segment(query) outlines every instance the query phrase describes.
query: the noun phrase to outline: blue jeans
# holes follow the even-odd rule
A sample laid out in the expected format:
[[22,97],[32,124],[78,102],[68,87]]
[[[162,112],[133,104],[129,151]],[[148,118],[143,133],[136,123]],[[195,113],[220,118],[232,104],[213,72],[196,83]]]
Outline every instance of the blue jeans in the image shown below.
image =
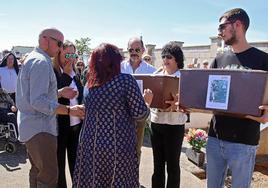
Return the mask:
[[231,169],[232,177],[232,188],[249,188],[251,183],[252,176],[255,164],[255,159],[257,146],[247,145],[238,143],[234,143],[221,140],[213,137],[209,137],[206,149],[207,159],[207,184],[208,188],[223,188],[227,172],[227,168]]

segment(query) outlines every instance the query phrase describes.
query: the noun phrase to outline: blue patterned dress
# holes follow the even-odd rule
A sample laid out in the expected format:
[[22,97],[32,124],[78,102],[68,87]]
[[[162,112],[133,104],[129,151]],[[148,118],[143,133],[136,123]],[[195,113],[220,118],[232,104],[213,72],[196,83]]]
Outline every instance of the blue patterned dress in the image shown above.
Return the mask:
[[135,120],[147,118],[149,111],[145,103],[135,80],[131,75],[125,74],[120,74],[99,88],[90,89],[85,101],[86,111],[86,116],[83,127],[81,132],[74,174],[73,187],[90,188],[139,188],[139,180],[138,161],[136,149],[136,143]]

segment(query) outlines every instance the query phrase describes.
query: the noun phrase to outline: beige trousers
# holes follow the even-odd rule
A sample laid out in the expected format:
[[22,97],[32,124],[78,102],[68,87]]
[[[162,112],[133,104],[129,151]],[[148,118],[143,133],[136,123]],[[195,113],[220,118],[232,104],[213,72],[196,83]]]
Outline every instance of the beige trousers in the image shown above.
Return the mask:
[[140,162],[141,152],[141,148],[143,144],[144,133],[146,122],[146,118],[145,120],[137,121],[136,123],[136,127],[137,141],[136,149],[137,151],[139,164]]

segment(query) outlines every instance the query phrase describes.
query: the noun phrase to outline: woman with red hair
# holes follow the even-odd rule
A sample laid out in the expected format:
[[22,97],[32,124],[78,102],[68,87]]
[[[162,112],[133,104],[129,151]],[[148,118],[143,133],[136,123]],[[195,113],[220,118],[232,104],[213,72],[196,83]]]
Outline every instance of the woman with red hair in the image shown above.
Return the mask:
[[120,65],[122,57],[117,47],[113,45],[104,43],[97,47],[92,53],[89,64],[90,64],[88,75],[88,94],[85,99],[86,115],[80,136],[75,168],[73,187],[124,187],[139,188],[138,159],[136,149],[136,144],[135,121],[144,119],[149,115],[149,111],[148,107],[152,100],[152,93],[146,90],[143,99],[136,81],[130,74],[120,74]]

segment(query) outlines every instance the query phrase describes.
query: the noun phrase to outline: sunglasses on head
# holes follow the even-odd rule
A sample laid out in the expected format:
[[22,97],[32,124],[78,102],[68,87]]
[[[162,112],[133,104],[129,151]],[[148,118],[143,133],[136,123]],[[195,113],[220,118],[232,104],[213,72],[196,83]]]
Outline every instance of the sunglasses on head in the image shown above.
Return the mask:
[[219,25],[218,30],[220,32],[224,30],[227,26],[227,25],[235,23],[230,21],[229,22],[225,22],[225,23]]
[[162,55],[162,59],[166,59],[164,58],[168,59],[172,59],[174,57],[171,55]]
[[[63,45],[63,42],[53,37],[49,36],[48,35],[49,38],[57,42],[57,45],[60,49]],[[46,38],[48,36],[43,36]]]
[[141,49],[139,48],[134,48],[136,49],[131,48],[129,49],[128,50],[129,53],[133,53],[135,50],[136,53],[140,53],[141,51]]
[[72,58],[76,59],[74,58],[78,58],[78,55],[74,53],[69,53],[65,54],[65,58],[67,59]]

